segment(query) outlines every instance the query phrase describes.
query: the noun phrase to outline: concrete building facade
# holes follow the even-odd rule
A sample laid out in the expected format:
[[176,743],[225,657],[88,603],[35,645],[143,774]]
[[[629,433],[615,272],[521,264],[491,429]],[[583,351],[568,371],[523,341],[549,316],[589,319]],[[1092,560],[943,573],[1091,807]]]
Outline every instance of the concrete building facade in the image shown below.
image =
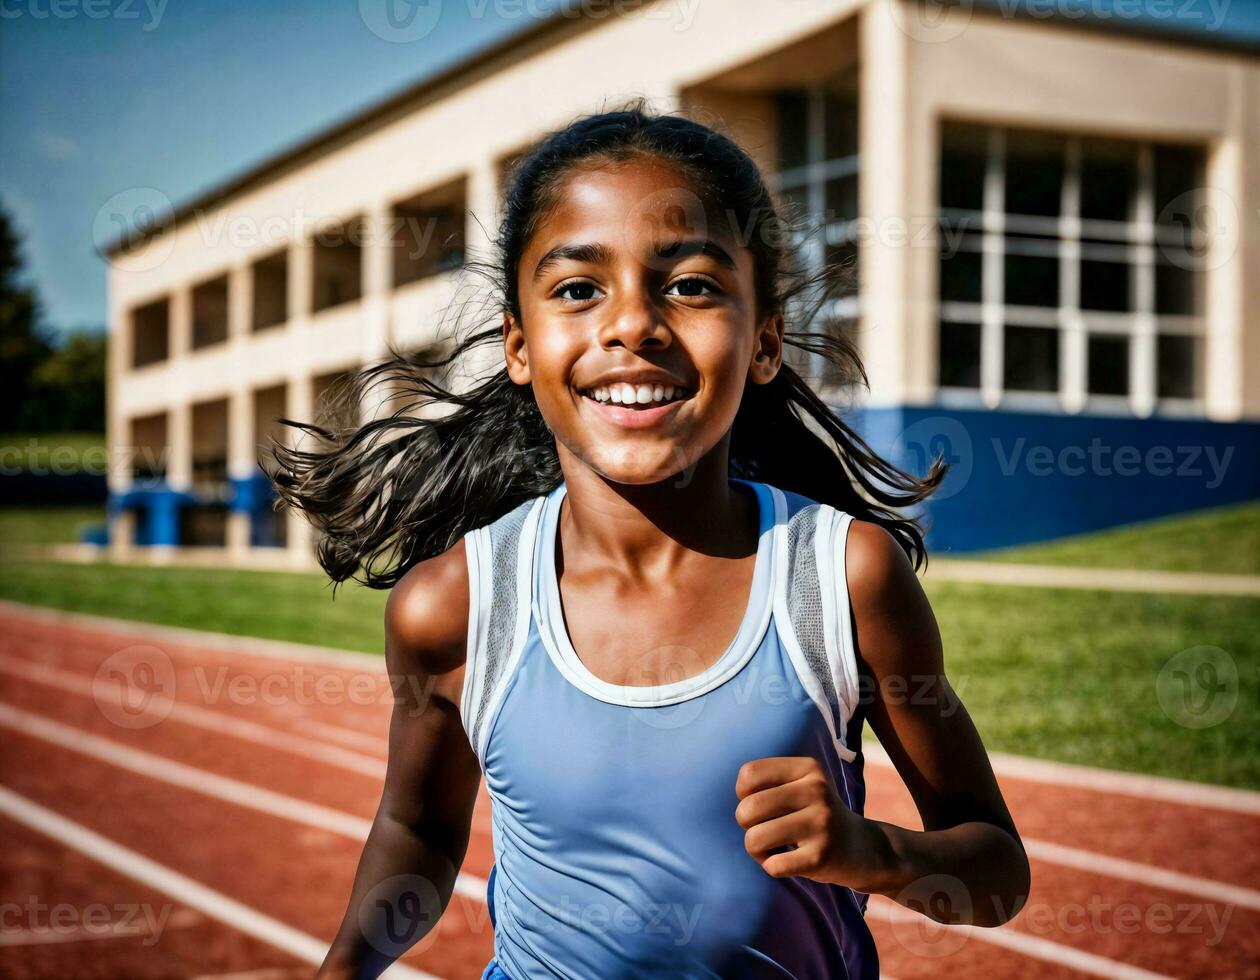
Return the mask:
[[856,265],[857,287],[843,299],[870,374],[870,397],[824,392],[875,447],[911,469],[944,452],[955,470],[930,507],[929,547],[955,552],[1018,543],[1260,495],[1260,53],[1239,48],[962,8],[939,20],[911,0],[736,0],[691,6],[662,0],[615,14],[557,15],[176,209],[170,221],[112,247],[109,280],[110,549],[211,548],[233,560],[310,565],[312,531],[300,516],[273,514],[257,450],[279,416],[311,419],[318,398],[346,372],[384,355],[386,344],[429,347],[460,282],[460,265],[489,246],[506,165],[544,132],[633,95],[724,127],[757,159],[780,199],[814,222],[806,247],[814,260]]

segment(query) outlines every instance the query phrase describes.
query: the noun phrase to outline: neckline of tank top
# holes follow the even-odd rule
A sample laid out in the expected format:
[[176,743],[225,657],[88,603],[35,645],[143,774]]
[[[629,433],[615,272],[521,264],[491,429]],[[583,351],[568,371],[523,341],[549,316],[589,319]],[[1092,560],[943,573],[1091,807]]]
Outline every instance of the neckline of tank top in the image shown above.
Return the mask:
[[604,702],[630,707],[662,707],[698,697],[726,682],[744,667],[764,639],[773,607],[776,531],[787,503],[780,504],[778,491],[766,483],[731,477],[731,482],[745,483],[754,490],[759,509],[759,539],[750,592],[737,633],[721,656],[702,672],[662,685],[624,685],[611,683],[596,676],[578,657],[565,628],[555,566],[555,556],[559,508],[568,487],[563,482],[544,497],[533,548],[536,568],[533,608],[540,636],[550,658],[564,678],[580,690]]

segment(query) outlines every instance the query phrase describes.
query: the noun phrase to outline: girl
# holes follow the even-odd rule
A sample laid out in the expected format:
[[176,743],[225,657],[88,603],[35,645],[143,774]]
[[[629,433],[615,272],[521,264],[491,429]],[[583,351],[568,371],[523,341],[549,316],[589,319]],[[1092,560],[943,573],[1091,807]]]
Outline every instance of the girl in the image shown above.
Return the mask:
[[[833,294],[834,270],[807,276],[757,166],[730,138],[684,117],[646,113],[642,102],[584,118],[548,137],[513,170],[493,266],[500,322],[467,338],[444,360],[400,353],[357,374],[341,405],[357,417],[377,383],[409,391],[414,404],[361,425],[297,425],[325,441],[310,452],[276,446],[278,491],[319,528],[318,558],[336,584],[362,570],[366,585],[391,588],[385,616],[386,658],[399,693],[392,717],[386,782],[343,920],[319,977],[373,977],[432,929],[450,899],[469,839],[473,806],[482,772],[492,801],[494,861],[487,892],[496,952],[483,977],[877,978],[877,955],[864,916],[868,894],[881,893],[940,921],[996,926],[1018,912],[1029,890],[1029,866],[978,735],[943,673],[940,634],[915,572],[925,558],[921,528],[892,509],[922,501],[945,475],[941,460],[922,481],[882,460],[821,401],[783,357],[785,342],[826,359],[834,381],[866,381],[853,346],[841,333],[787,331],[786,321],[812,324]],[[919,832],[864,818],[861,737],[868,722],[911,791],[926,829]],[[456,392],[432,376],[481,344],[503,353],[501,367]],[[448,412],[404,412],[440,401]]]

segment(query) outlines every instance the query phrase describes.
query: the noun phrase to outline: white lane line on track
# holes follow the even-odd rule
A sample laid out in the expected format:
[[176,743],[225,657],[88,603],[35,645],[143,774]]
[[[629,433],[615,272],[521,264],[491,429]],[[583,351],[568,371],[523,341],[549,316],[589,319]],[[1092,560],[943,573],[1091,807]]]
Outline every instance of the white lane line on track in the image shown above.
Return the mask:
[[212,773],[137,749],[5,704],[0,704],[0,724],[120,768],[203,794],[331,832],[358,839],[366,837],[370,824],[369,820]]
[[388,740],[338,726],[306,719],[295,719],[294,729],[302,730],[321,737],[365,750],[384,753],[388,751]]
[[58,625],[89,629],[124,636],[138,636],[170,643],[288,662],[318,663],[353,671],[385,672],[386,667],[383,655],[303,644],[134,621],[17,603],[10,600],[0,600],[0,612]]
[[[123,768],[240,805],[357,839],[365,839],[372,821],[285,795],[142,751],[35,714],[0,703],[0,723]],[[1030,857],[1075,870],[1104,875],[1121,880],[1197,896],[1225,904],[1260,911],[1260,891],[1025,836],[1022,840]],[[256,740],[265,745],[270,744],[266,732]]]
[[[0,704],[0,725],[8,725],[18,730],[143,774],[231,802],[297,822],[305,822],[303,814],[313,814],[320,821],[311,825],[357,839],[365,839],[370,822],[222,777],[120,745],[68,726]],[[967,927],[976,940],[1018,951],[1035,950],[1026,954],[1044,959],[1052,955],[1069,956],[1094,965],[1110,964],[1115,972],[1099,973],[1097,969],[1084,970],[1097,975],[1132,980],[1148,980],[1160,976],[1143,971],[1131,972],[1135,968],[1049,940],[1014,932]],[[485,904],[488,882],[480,877],[462,872],[457,876],[454,892]],[[152,770],[144,768],[146,758],[154,763]],[[23,718],[30,719],[30,726],[19,723]],[[905,909],[907,916],[922,917]],[[121,759],[112,757],[116,750]]]
[[[1260,817],[1260,792],[1164,777],[1110,770],[996,752],[989,752],[989,759],[997,776],[1045,784],[1133,797],[1150,801],[1167,802],[1190,807],[1216,809]],[[895,768],[884,749],[874,742],[863,746],[862,753],[867,762],[889,768]]]
[[[374,778],[383,779],[386,771],[385,761],[336,746],[329,746],[283,730],[232,716],[222,712],[154,695],[145,708],[156,720],[169,716],[182,723],[245,740],[259,743]],[[107,685],[95,685],[92,680],[81,674],[18,657],[0,654],[0,672],[96,700],[122,705],[124,701],[122,692]]]
[[170,915],[156,933],[148,923],[135,925],[120,923],[108,923],[102,927],[86,926],[70,929],[61,929],[48,926],[12,930],[0,927],[0,948],[21,946],[54,945],[136,937],[158,936],[171,928],[185,928],[196,925],[205,920],[203,916],[191,909],[184,909]]
[[[1260,815],[1260,792],[1150,775],[1123,772],[995,752],[988,753],[996,774],[1022,780],[1190,806]],[[287,642],[173,627],[59,610],[0,599],[0,614],[9,614],[55,625],[92,629],[124,636],[143,637],[266,659],[325,664],[344,669],[384,673],[387,669],[382,656]],[[892,766],[882,748],[872,742],[863,748],[863,756],[874,764]]]
[[1194,895],[1215,902],[1260,911],[1260,891],[1244,887],[1080,849],[1047,841],[1024,838],[1023,842],[1029,857],[1076,870],[1134,882],[1165,890]]
[[[119,844],[0,785],[0,813],[81,853],[106,866],[167,895],[229,926],[314,965],[322,963],[329,944],[289,926]],[[396,963],[382,975],[397,980],[435,980],[432,975]]]
[[[985,928],[966,925],[952,925],[948,927],[936,925],[934,929],[965,930],[966,937],[1000,947],[1033,958],[1112,980],[1173,980],[1170,977],[1005,927]],[[898,923],[914,924],[917,928],[925,923],[925,917],[882,896],[872,895],[871,906],[895,929]]]

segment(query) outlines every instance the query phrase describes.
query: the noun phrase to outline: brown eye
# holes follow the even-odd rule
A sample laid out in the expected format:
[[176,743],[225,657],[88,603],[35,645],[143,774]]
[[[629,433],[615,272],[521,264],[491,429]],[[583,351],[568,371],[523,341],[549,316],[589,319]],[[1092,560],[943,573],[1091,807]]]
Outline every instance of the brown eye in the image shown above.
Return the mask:
[[552,295],[563,298],[563,294],[570,291],[576,291],[576,295],[566,297],[573,302],[584,302],[593,298],[597,288],[592,283],[579,281],[562,284]]
[[706,294],[700,290],[708,290],[712,293],[716,293],[717,289],[709,280],[697,277],[687,277],[674,281],[668,289],[679,287],[683,290],[679,295],[698,299]]

